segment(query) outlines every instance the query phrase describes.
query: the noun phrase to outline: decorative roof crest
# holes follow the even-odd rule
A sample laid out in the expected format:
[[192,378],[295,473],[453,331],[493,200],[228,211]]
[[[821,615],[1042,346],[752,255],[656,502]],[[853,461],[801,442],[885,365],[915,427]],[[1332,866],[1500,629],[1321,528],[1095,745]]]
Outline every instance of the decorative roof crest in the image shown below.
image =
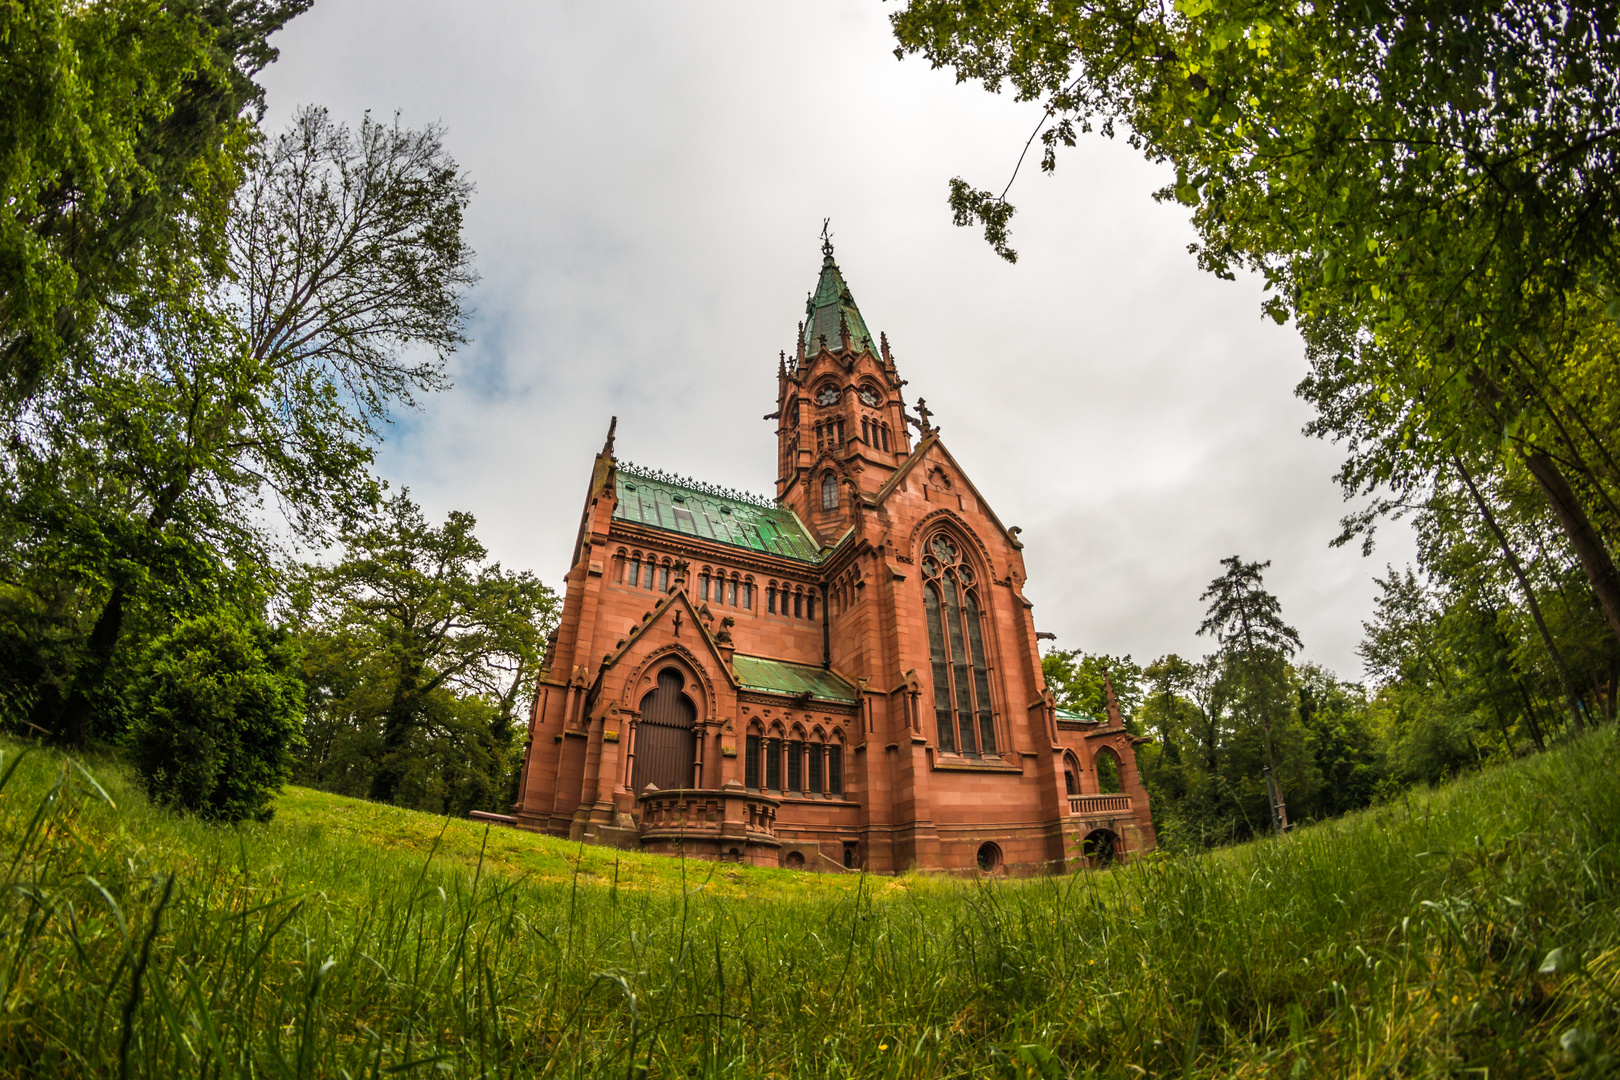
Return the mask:
[[639,478],[686,489],[698,493],[765,508],[776,509],[776,500],[752,493],[710,484],[664,470],[641,466],[625,461],[618,461],[618,468],[621,473]]

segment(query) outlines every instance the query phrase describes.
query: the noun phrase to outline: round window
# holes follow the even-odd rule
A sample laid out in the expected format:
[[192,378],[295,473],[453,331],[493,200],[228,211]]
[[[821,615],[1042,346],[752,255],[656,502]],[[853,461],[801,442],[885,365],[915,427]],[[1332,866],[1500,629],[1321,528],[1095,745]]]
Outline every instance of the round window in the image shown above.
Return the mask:
[[997,844],[990,842],[986,842],[979,847],[977,854],[977,865],[980,872],[987,874],[997,874],[1003,869],[1003,853]]

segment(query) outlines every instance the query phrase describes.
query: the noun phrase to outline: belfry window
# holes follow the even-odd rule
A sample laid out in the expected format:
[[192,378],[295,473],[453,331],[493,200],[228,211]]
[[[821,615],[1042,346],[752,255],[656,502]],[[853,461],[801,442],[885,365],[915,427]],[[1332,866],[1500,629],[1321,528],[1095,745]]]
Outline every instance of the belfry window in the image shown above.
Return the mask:
[[706,602],[709,598],[710,576],[706,571],[700,575],[699,582],[699,599]]
[[816,447],[818,452],[825,448],[825,432],[822,424],[815,424]]
[[883,451],[887,452],[890,450],[889,429],[888,424],[881,424],[880,429],[881,447]]
[[845,442],[844,423],[843,419],[836,420],[836,444],[841,447]]
[[827,510],[838,509],[838,484],[835,475],[829,472],[823,475],[821,487],[822,509]]
[[928,632],[939,748],[971,756],[993,756],[996,752],[995,732],[980,602],[972,569],[961,559],[953,540],[938,534],[926,546],[922,563],[926,623]]
[[872,444],[870,420],[864,416],[862,419],[862,441],[868,445]]

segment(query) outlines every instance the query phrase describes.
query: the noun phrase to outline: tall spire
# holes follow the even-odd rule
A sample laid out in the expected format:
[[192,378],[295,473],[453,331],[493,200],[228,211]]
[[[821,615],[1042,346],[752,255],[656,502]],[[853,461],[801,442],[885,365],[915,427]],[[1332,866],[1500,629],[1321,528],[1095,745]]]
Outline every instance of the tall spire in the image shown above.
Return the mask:
[[[801,334],[801,341],[807,353],[815,354],[824,338],[829,348],[839,347],[878,353],[878,344],[867,328],[835,260],[828,223],[824,221],[822,244],[823,262],[816,288],[807,299],[806,318]],[[844,344],[844,332],[847,328],[848,342]]]

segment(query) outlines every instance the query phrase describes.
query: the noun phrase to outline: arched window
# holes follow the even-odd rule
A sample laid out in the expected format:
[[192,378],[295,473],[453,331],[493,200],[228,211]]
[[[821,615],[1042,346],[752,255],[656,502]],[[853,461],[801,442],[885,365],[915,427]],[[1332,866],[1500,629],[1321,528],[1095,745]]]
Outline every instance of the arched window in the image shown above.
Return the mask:
[[709,601],[710,579],[710,574],[709,569],[705,567],[699,577],[699,600],[704,601]]
[[815,618],[816,598],[815,591],[811,591],[806,594],[806,618],[813,620]]
[[795,617],[803,617],[803,595],[802,591],[795,591],[793,598],[793,613]]
[[636,587],[640,585],[641,556],[639,550],[630,556],[628,578],[628,585],[631,587]]
[[775,614],[777,610],[777,590],[774,580],[767,585],[767,612],[771,614]]
[[880,428],[881,446],[883,451],[887,452],[890,450],[889,427],[887,424],[881,424]]
[[809,794],[820,795],[825,793],[824,775],[825,747],[823,733],[818,729],[812,733],[813,741],[807,742],[807,789]]
[[871,437],[871,428],[869,418],[862,416],[862,441],[870,446],[874,440]]
[[815,425],[816,447],[818,452],[825,448],[825,431],[823,425],[819,423]]
[[1099,793],[1116,794],[1122,791],[1120,758],[1112,748],[1106,746],[1099,749],[1094,759],[1094,767],[1096,771]]
[[1069,796],[1076,796],[1081,793],[1079,783],[1079,769],[1078,764],[1072,753],[1064,752],[1063,763],[1066,792]]
[[828,510],[837,509],[839,499],[837,477],[830,472],[823,475],[821,487],[822,510]]
[[925,613],[929,639],[939,745],[941,749],[973,756],[993,756],[997,751],[981,610],[973,572],[949,537],[937,533],[925,547],[923,566]]

